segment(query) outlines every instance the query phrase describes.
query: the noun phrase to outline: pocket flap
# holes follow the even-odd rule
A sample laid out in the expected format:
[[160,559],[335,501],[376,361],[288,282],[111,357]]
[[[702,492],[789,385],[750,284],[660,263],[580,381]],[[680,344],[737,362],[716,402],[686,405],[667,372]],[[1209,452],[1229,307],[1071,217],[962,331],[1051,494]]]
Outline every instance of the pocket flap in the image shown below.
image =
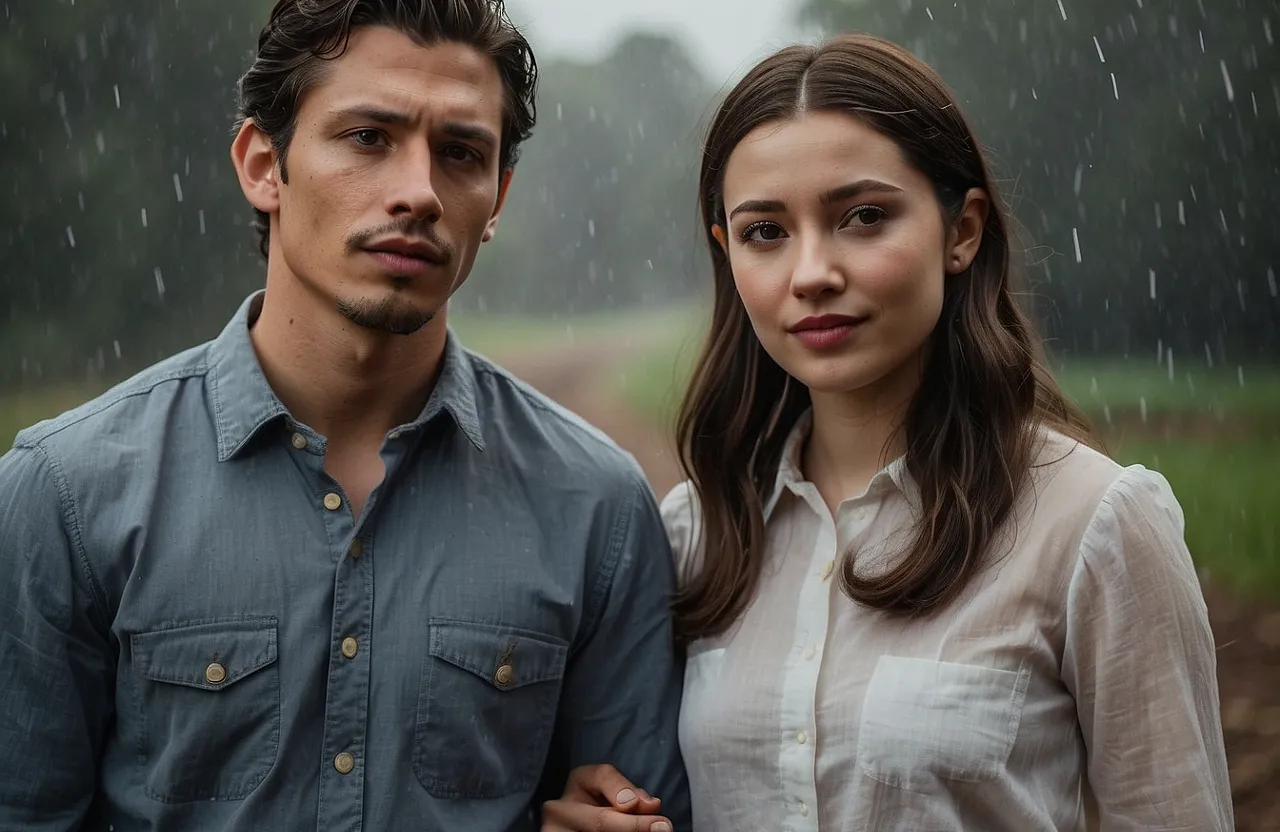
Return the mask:
[[567,643],[547,635],[509,626],[452,619],[431,619],[429,651],[435,657],[474,674],[500,690],[516,689],[527,685],[562,678],[568,650]]
[[185,624],[164,629],[135,634],[130,639],[134,665],[144,677],[153,681],[181,685],[211,691],[224,689],[277,661],[277,620],[272,617],[256,617]]

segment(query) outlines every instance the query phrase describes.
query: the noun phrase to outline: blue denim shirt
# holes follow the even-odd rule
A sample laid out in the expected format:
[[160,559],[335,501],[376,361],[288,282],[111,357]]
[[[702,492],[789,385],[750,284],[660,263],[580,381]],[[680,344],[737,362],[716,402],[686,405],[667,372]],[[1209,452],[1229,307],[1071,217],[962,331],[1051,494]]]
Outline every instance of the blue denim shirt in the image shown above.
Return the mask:
[[169,359],[73,411],[23,431],[0,467],[0,830],[469,830],[536,830],[541,800],[558,796],[571,766],[607,761],[663,800],[678,829],[689,827],[689,798],[676,735],[683,671],[674,655],[668,609],[674,566],[655,500],[635,462],[597,431],[449,338],[440,379],[420,418],[387,434],[381,452],[387,475],[356,519],[337,483],[324,472],[325,438],[292,418],[266,382],[248,336],[261,296],[249,297],[218,339]]

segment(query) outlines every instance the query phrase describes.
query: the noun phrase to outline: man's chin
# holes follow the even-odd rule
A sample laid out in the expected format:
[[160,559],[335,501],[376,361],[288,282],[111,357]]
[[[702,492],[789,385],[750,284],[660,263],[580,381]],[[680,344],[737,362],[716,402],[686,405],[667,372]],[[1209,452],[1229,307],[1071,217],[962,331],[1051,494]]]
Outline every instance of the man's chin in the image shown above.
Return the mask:
[[390,334],[407,336],[417,333],[433,319],[435,310],[415,304],[397,296],[379,300],[362,299],[357,301],[338,301],[338,308],[341,314],[357,326],[374,331]]

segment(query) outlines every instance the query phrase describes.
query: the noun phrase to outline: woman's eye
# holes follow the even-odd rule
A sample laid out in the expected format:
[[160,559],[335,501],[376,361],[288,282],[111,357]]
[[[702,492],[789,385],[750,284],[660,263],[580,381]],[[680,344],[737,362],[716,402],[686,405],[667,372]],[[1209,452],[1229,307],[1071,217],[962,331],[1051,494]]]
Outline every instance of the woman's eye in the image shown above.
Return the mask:
[[880,208],[873,206],[863,206],[853,210],[849,216],[850,223],[862,226],[873,226],[882,220],[885,216],[885,212]]
[[742,233],[742,240],[749,242],[776,242],[786,237],[785,233],[781,227],[772,222],[759,222],[747,227]]

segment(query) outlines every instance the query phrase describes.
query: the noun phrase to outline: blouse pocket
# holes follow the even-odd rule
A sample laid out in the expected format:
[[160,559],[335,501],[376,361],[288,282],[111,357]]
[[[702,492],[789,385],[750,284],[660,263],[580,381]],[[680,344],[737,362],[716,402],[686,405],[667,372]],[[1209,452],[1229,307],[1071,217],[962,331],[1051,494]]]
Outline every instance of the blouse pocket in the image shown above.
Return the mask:
[[863,773],[879,782],[909,791],[927,791],[940,780],[979,784],[996,778],[1006,765],[1018,733],[1030,672],[1026,667],[1015,671],[913,658],[881,656],[866,693],[858,743],[858,756]]

